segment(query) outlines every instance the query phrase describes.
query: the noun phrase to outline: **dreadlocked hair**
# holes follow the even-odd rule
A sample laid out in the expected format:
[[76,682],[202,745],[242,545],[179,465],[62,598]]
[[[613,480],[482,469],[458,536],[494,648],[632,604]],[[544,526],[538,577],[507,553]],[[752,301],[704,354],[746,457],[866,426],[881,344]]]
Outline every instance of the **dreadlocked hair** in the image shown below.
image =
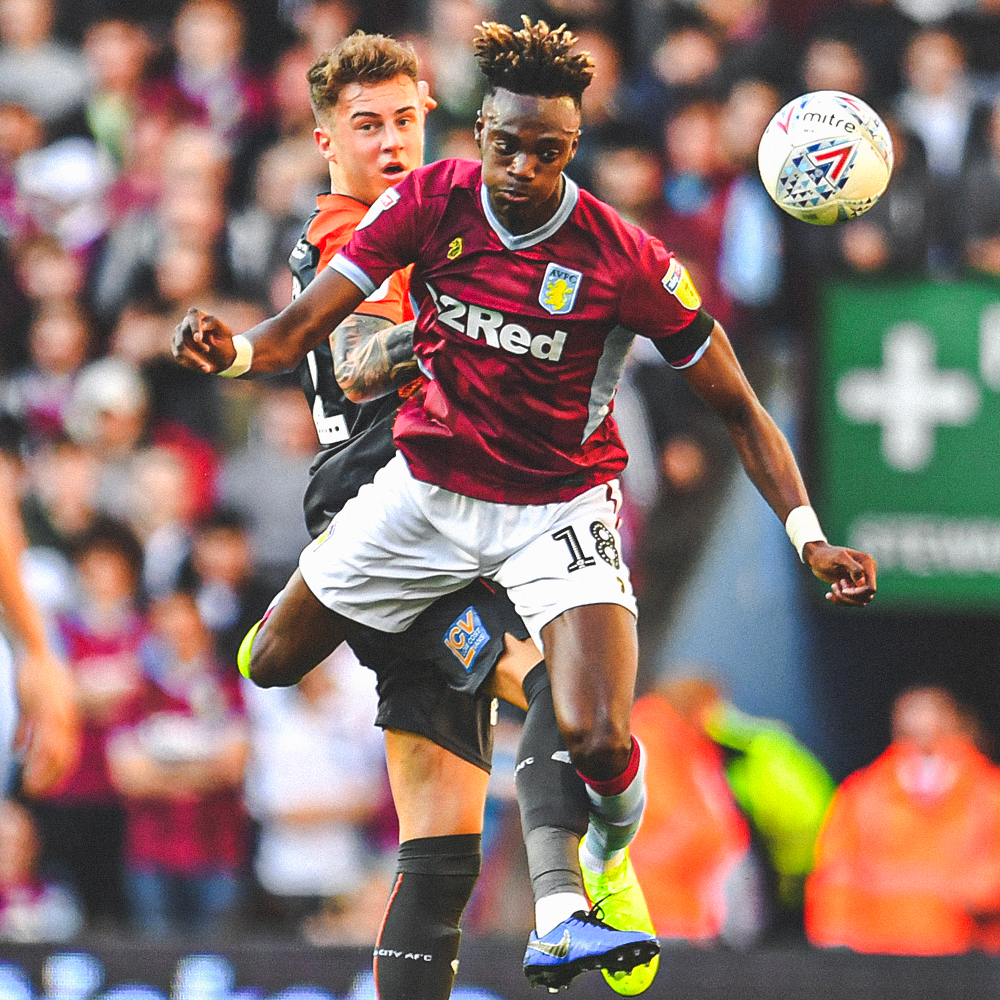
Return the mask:
[[353,83],[368,84],[382,83],[404,74],[417,83],[418,67],[416,54],[411,46],[380,34],[368,34],[358,31],[344,39],[336,46],[319,57],[307,72],[311,105],[317,117],[333,110],[343,88]]
[[507,25],[495,22],[484,22],[477,27],[473,45],[477,62],[487,80],[490,94],[500,88],[516,93],[549,97],[570,96],[579,107],[583,92],[590,83],[595,69],[594,59],[586,52],[570,52],[578,40],[563,24],[552,30],[543,19],[533,25],[527,15],[522,15],[523,29],[515,31]]

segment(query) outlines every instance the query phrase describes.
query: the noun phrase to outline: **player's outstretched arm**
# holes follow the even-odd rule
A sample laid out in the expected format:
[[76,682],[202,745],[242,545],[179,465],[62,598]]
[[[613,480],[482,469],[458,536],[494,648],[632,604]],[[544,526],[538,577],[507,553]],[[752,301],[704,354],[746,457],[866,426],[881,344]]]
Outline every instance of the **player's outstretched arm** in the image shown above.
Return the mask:
[[[712,335],[712,343],[700,360],[683,372],[688,382],[717,413],[724,422],[741,462],[753,482],[784,525],[792,511],[809,505],[808,495],[792,451],[785,438],[756,396],[734,354],[722,327],[716,322]],[[870,555],[818,540],[809,540],[802,546],[801,555],[817,577],[832,585],[827,598],[837,604],[863,606],[871,600],[876,591],[876,564]]]
[[295,367],[302,358],[349,315],[364,298],[364,292],[336,271],[326,268],[303,292],[278,314],[236,337],[225,323],[196,309],[190,309],[175,331],[172,342],[173,355],[183,366],[208,374],[223,374],[232,369],[233,376],[252,370],[253,375],[285,371]]
[[376,399],[402,387],[417,378],[420,373],[413,351],[414,320],[394,326],[381,317],[354,313],[338,326],[333,337],[333,354],[335,378],[348,399],[356,403]]

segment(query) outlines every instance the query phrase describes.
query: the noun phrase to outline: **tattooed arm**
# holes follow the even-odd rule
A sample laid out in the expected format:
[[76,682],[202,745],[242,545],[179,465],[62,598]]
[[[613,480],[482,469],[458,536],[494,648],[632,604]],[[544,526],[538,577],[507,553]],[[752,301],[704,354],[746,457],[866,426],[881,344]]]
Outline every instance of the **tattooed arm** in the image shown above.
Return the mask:
[[413,352],[413,321],[394,326],[382,317],[353,313],[337,327],[331,339],[333,351],[335,377],[340,387],[352,402],[362,402],[376,399],[413,381],[420,373]]

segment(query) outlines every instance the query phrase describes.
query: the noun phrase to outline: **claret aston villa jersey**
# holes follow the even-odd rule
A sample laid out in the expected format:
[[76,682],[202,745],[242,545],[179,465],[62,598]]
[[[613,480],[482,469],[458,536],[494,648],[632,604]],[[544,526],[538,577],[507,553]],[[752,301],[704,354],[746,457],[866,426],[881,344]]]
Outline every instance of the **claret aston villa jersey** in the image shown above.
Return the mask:
[[637,333],[663,342],[664,355],[679,368],[698,359],[707,345],[712,325],[683,267],[660,243],[566,178],[561,206],[545,225],[523,236],[508,233],[492,211],[477,162],[449,159],[418,169],[374,204],[331,265],[369,295],[393,272],[414,263],[410,288],[418,318],[414,348],[428,382],[400,408],[394,438],[416,478],[464,495],[497,502],[531,504],[565,501],[618,475],[628,460],[612,415],[614,393],[632,340]]

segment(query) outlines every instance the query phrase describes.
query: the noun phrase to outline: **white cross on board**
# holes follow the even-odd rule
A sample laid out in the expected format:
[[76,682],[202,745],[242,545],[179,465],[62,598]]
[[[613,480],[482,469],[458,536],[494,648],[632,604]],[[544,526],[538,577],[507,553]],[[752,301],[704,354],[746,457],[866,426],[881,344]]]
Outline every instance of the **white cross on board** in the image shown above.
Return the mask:
[[967,373],[959,369],[942,371],[936,368],[936,342],[932,333],[918,323],[906,322],[891,328],[883,339],[883,367],[879,369],[857,369],[844,375],[837,385],[836,398],[843,415],[855,423],[876,423],[882,426],[882,452],[887,464],[901,471],[916,472],[929,463],[933,454],[936,426],[960,426],[970,423],[980,408],[980,390]]

